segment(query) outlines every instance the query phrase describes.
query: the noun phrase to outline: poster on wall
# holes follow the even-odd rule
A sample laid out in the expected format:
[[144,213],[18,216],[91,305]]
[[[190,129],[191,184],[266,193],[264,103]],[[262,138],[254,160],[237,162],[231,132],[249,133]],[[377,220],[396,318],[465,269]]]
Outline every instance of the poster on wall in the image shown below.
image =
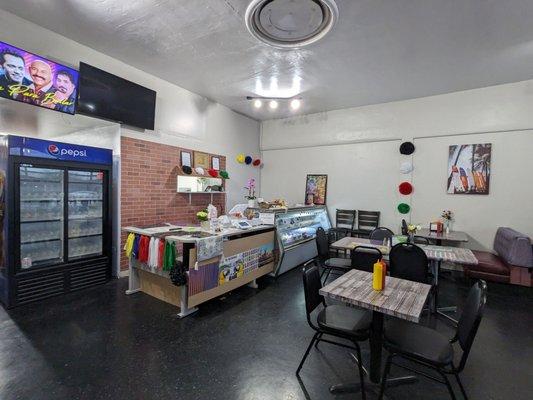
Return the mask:
[[490,143],[480,144],[455,145],[449,146],[448,172],[447,185],[447,193],[452,194],[478,194],[485,195],[489,193],[491,169],[491,154],[492,146]]
[[326,205],[327,183],[327,175],[321,175],[308,174],[306,179],[305,200],[305,205]]
[[17,101],[71,114],[75,113],[78,79],[78,71],[0,41],[0,97]]

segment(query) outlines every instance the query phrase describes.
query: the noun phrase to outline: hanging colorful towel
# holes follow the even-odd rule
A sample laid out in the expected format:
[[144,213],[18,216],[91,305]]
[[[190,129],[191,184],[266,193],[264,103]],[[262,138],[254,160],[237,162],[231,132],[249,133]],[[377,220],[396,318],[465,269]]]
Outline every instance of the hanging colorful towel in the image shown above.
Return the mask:
[[132,248],[131,255],[132,258],[138,259],[139,247],[140,235],[137,235],[136,233]]
[[135,238],[135,234],[133,233],[129,233],[129,235],[128,235],[124,246],[124,250],[126,255],[126,257],[130,258],[133,249],[133,245]]
[[166,271],[170,271],[174,265],[175,263],[176,256],[176,252],[175,243],[166,241],[165,248],[164,258],[163,263],[163,270]]
[[165,245],[166,241],[164,239],[160,239],[158,245],[158,252],[157,267],[158,269],[162,269],[163,267],[164,259]]
[[141,238],[139,242],[139,246],[138,259],[140,262],[147,263],[148,259],[149,251],[150,237],[146,236],[141,236]]

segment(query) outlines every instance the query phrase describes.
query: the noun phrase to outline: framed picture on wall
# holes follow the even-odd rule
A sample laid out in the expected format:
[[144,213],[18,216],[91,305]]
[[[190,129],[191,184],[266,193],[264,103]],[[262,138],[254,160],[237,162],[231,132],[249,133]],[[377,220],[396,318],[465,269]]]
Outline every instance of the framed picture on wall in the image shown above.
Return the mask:
[[218,157],[213,156],[212,158],[211,156],[211,168],[218,171],[219,169],[220,171],[220,158]]
[[180,153],[180,158],[182,168],[184,166],[192,167],[192,155],[190,151],[181,150]]
[[306,178],[305,195],[305,205],[326,205],[327,185],[327,175],[323,174],[308,174]]
[[202,152],[195,151],[194,154],[194,166],[195,168],[200,167],[206,169],[206,170],[210,168],[209,163],[209,154]]
[[447,189],[447,194],[476,194],[485,195],[489,194],[491,167],[491,154],[492,146],[490,143],[480,144],[455,145],[449,146]]

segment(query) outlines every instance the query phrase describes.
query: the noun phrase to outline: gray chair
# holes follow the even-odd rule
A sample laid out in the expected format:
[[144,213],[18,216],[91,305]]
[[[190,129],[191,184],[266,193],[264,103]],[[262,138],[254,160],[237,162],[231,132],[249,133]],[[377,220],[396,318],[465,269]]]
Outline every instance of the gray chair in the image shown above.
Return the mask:
[[385,227],[378,227],[371,231],[369,235],[369,239],[378,240],[382,241],[387,238],[389,245],[392,245],[392,237],[394,236],[394,232],[391,230]]
[[357,227],[354,231],[355,235],[359,237],[368,237],[370,233],[376,228],[379,227],[380,215],[380,211],[370,211],[358,210]]
[[[462,313],[458,323],[454,337],[450,339],[436,331],[424,326],[397,319],[387,321],[384,334],[384,346],[389,353],[384,371],[379,399],[382,399],[386,386],[387,378],[392,364],[414,372],[433,380],[446,385],[452,399],[457,399],[447,375],[454,375],[465,400],[469,399],[459,376],[465,366],[482,318],[487,296],[487,284],[480,279],[470,290]],[[418,370],[404,364],[398,364],[394,362],[394,358],[403,358],[437,373],[441,379],[425,371]],[[454,360],[454,343],[458,343],[462,353],[458,366]]]

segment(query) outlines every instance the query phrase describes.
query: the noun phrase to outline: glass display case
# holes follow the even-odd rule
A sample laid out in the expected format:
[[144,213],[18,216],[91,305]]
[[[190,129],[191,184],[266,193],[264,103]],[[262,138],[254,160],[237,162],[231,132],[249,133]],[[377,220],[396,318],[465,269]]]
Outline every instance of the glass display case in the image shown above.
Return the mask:
[[286,211],[275,211],[275,221],[278,251],[279,252],[278,263],[273,275],[277,276],[315,257],[317,253],[315,239],[317,228],[321,227],[327,231],[331,228],[331,223],[327,210],[325,206],[306,206],[308,207],[290,208]]
[[314,240],[317,228],[322,227],[327,231],[331,226],[327,212],[325,208],[316,208],[311,210],[301,209],[287,212],[286,214],[277,215],[275,222],[280,242],[285,249],[309,240]]

